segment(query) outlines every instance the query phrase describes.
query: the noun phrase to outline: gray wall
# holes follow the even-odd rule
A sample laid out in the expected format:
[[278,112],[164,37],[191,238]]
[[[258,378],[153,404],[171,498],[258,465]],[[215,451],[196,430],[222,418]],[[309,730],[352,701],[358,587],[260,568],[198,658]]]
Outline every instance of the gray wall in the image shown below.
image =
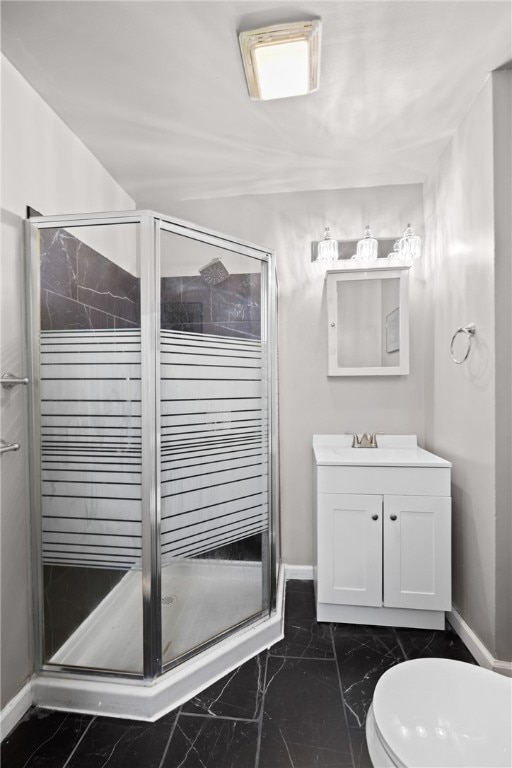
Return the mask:
[[357,239],[364,231],[364,225],[369,222],[376,236],[392,238],[400,234],[410,220],[420,231],[423,219],[421,184],[374,188],[264,195],[202,201],[176,202],[168,213],[276,249],[279,286],[279,359],[281,455],[282,542],[284,561],[295,564],[312,564],[312,434],[317,433],[337,433],[347,431],[376,431],[417,434],[421,442],[424,436],[423,267],[419,262],[411,270],[411,375],[401,377],[327,377],[327,337],[325,279],[325,266],[311,263],[311,241],[322,237],[325,225],[330,225],[333,236],[342,239]]
[[[511,658],[510,629],[510,354],[510,206],[510,176],[506,176],[510,163],[510,113],[504,100],[507,78],[510,87],[510,73],[502,72],[487,81],[424,185],[425,240],[428,340],[425,350],[427,446],[453,462],[453,600],[455,608],[493,656],[506,660]],[[477,328],[473,349],[467,362],[456,366],[449,357],[450,340],[457,327],[475,322]]]
[[[6,59],[2,56],[2,176],[1,183],[2,213],[1,306],[1,370],[21,374],[26,371],[24,316],[23,222],[27,205],[46,214],[133,208],[133,202],[87,149],[25,81]],[[1,481],[1,590],[1,690],[0,703],[2,707],[18,692],[32,673],[33,665],[31,642],[32,613],[29,544],[27,391],[19,387],[11,390],[0,389],[1,438],[21,443],[20,452],[6,454],[0,459]]]

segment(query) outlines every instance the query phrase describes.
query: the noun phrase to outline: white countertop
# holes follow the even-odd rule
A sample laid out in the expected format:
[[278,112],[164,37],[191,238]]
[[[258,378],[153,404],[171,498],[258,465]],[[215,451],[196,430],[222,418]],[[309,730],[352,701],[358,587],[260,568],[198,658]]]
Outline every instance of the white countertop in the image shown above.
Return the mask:
[[378,448],[352,448],[352,435],[313,435],[313,448],[315,459],[317,465],[362,466],[429,467],[450,468],[452,463],[417,446],[416,435],[377,435]]

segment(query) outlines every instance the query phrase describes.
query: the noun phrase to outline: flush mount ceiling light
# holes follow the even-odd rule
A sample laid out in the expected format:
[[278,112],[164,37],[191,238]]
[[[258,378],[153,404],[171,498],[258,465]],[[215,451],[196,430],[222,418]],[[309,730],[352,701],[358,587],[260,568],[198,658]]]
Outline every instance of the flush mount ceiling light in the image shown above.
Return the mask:
[[313,20],[271,26],[239,33],[239,39],[243,62],[250,98],[256,100],[267,100],[301,95],[317,90],[319,85],[320,41],[321,20]]

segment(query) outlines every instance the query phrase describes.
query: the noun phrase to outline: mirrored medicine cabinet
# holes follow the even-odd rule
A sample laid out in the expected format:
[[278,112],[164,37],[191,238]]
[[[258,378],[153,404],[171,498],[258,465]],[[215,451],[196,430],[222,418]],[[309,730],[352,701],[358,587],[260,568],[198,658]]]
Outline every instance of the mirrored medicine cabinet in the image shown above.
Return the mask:
[[328,376],[405,375],[409,373],[409,327],[408,266],[384,266],[376,265],[364,270],[360,267],[326,270],[327,293],[328,345]]

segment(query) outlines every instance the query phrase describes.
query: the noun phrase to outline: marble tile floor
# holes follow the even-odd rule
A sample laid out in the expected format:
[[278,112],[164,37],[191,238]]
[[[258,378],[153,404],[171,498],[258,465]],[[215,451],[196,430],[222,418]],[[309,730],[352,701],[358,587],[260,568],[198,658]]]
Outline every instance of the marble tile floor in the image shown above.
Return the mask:
[[411,630],[371,626],[318,624],[315,619],[312,581],[288,581],[287,586],[285,639],[153,724],[123,720],[32,709],[2,744],[2,768],[371,768],[364,733],[364,722],[376,683],[386,669],[407,659],[434,656],[477,663],[454,631]]

